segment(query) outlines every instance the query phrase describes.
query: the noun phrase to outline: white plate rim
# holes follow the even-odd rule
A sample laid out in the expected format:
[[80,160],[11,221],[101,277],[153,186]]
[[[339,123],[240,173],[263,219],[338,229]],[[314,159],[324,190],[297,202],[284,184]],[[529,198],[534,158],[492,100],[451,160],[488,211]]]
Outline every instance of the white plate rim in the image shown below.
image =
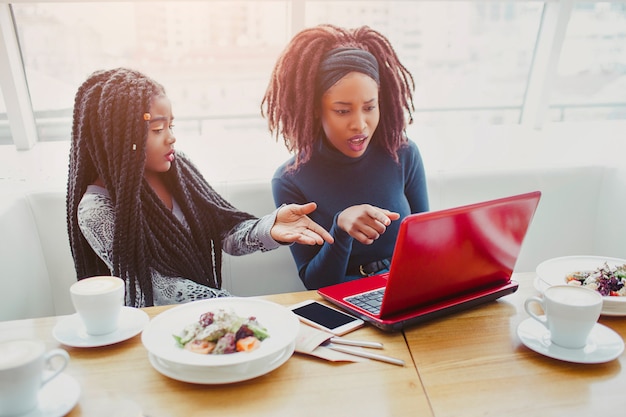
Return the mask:
[[[566,256],[549,259],[540,263],[536,269],[535,287],[541,294],[548,286],[565,284],[565,274],[579,269],[587,269],[590,267],[576,267],[574,264],[565,271],[560,271],[559,275],[563,274],[563,277],[557,277],[556,274],[551,279],[541,275],[546,273],[545,269],[554,266],[551,264],[565,263],[588,262],[599,267],[602,263],[606,262],[611,266],[626,264],[626,259],[612,257],[591,255],[576,255],[574,256]],[[621,316],[626,315],[626,297],[621,297],[603,296],[603,306],[602,315]]]
[[[260,359],[266,366],[253,370],[253,371],[240,374],[234,373],[228,377],[212,377],[210,371],[213,367],[209,367],[205,378],[184,374],[184,370],[168,370],[159,364],[159,360],[163,360],[149,352],[149,360],[154,369],[165,376],[179,381],[197,384],[214,385],[235,383],[253,379],[266,374],[280,367],[290,359],[295,351],[295,340],[283,350],[276,354],[275,357]],[[267,364],[264,360],[268,359]]]
[[[267,300],[243,297],[221,297],[190,302],[167,310],[154,317],[142,332],[142,343],[146,349],[157,357],[176,364],[194,366],[232,366],[266,357],[284,349],[297,338],[299,326],[299,321],[297,317],[292,311],[281,305]],[[237,314],[258,316],[271,310],[272,316],[258,317],[260,324],[267,327],[270,337],[263,341],[260,348],[251,352],[241,352],[224,355],[202,355],[186,351],[177,346],[172,335],[181,330],[186,325],[197,319],[201,313],[214,310],[220,308],[232,308]],[[284,325],[281,331],[277,330],[278,324]],[[287,335],[281,338],[276,335]],[[165,329],[159,331],[160,326]]]
[[[610,257],[590,255],[588,256],[582,255],[584,256],[566,256],[549,259],[542,262],[536,267],[536,274],[538,278],[549,286],[556,285],[566,284],[565,280],[565,276],[557,277],[556,276],[548,278],[542,275],[546,273],[544,270],[551,267],[555,267],[552,264],[567,263],[571,262],[572,264],[586,262],[593,263],[597,268],[605,262],[606,262],[611,266],[621,265],[626,264],[626,259]],[[572,265],[571,267],[567,267],[567,271],[559,271],[564,274],[582,269],[588,269],[588,267],[579,267]],[[626,297],[606,297],[604,298],[615,299],[615,301],[626,302]]]
[[[611,361],[619,357],[624,352],[624,342],[620,335],[610,328],[598,322],[592,330],[588,340],[592,339],[585,348],[579,349],[568,349],[552,344],[549,340],[549,330],[535,320],[531,316],[519,324],[517,328],[517,334],[520,340],[525,346],[534,351],[548,357],[568,362],[591,364],[603,363]],[[603,344],[605,348],[596,342],[598,338],[604,338],[608,342]]]
[[77,313],[67,316],[57,323],[53,329],[53,336],[59,342],[67,346],[82,348],[90,348],[106,346],[122,342],[131,338],[139,334],[145,327],[149,323],[150,319],[146,312],[137,308],[124,306],[121,310],[118,329],[114,332],[105,335],[93,336],[87,334],[84,326],[78,314]]

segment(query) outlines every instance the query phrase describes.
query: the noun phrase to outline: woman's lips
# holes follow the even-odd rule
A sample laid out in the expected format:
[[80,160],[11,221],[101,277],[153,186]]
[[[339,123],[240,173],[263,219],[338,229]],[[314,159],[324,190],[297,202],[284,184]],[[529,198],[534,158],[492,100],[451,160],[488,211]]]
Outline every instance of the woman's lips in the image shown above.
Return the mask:
[[166,155],[166,159],[170,162],[172,162],[175,158],[175,153],[173,150],[167,154]]
[[367,135],[357,135],[352,137],[348,140],[348,144],[351,150],[355,152],[359,152],[363,150],[364,146],[365,143],[367,139]]

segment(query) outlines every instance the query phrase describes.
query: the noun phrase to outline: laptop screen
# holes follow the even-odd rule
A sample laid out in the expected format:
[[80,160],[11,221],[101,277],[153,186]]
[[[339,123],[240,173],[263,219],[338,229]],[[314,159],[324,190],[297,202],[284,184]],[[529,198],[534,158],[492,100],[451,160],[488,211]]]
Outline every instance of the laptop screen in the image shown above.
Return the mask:
[[538,203],[540,192],[534,192],[450,209],[414,214],[405,218],[400,228],[392,261],[381,316],[411,306],[429,304],[471,291],[506,284],[510,279],[526,233]]

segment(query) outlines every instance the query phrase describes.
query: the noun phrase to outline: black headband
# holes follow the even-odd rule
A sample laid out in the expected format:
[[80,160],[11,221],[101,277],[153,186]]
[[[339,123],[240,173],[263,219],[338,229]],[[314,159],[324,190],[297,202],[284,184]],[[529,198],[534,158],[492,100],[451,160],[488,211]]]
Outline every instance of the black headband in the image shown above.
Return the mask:
[[378,64],[375,57],[366,50],[354,48],[342,47],[328,51],[323,58],[318,69],[317,82],[318,93],[321,95],[347,74],[354,71],[362,73],[369,76],[376,81],[377,84],[380,84]]

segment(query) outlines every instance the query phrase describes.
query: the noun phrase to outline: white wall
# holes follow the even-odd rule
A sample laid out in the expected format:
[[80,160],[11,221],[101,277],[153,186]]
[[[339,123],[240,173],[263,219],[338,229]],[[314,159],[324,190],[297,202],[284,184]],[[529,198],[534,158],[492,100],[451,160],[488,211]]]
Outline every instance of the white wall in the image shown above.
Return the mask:
[[[548,124],[541,131],[519,126],[497,126],[471,127],[455,126],[436,128],[410,126],[408,130],[409,137],[418,144],[422,153],[427,173],[465,171],[492,171],[557,166],[618,165],[626,152],[626,121],[588,123],[562,123]],[[213,132],[208,137],[178,137],[176,147],[190,156],[203,172],[210,183],[225,181],[269,181],[276,167],[289,156],[281,142],[276,143],[264,128],[257,131],[252,130]],[[17,151],[13,145],[0,145],[0,190],[7,187],[30,187],[42,184],[65,188],[68,168],[69,142],[44,142],[27,151]]]

